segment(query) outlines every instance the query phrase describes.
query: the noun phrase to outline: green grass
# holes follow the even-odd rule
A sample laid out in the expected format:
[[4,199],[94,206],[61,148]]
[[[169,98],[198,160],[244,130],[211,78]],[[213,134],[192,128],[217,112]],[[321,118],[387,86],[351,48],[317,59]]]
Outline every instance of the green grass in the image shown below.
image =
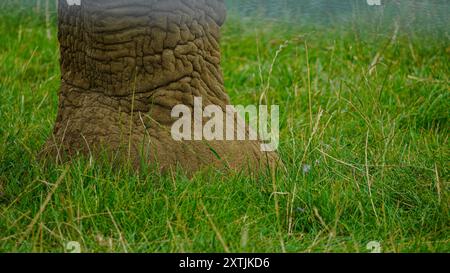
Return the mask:
[[[280,155],[287,169],[273,174],[250,177],[209,172],[188,179],[182,175],[158,175],[113,168],[104,163],[80,159],[69,165],[43,166],[37,159],[38,152],[51,132],[56,113],[59,82],[58,51],[53,17],[48,38],[45,18],[26,10],[2,11],[0,24],[0,252],[64,252],[67,241],[79,241],[84,252],[324,252],[368,252],[366,245],[371,241],[380,241],[384,252],[450,252],[449,177],[449,38],[399,32],[392,43],[392,30],[376,35],[363,25],[329,28],[288,26],[281,24],[258,24],[230,18],[223,32],[223,67],[227,88],[234,104],[256,104],[264,93],[264,102],[281,105],[281,136]],[[378,54],[378,62],[369,74],[370,65]],[[305,164],[312,166],[309,172],[302,171]]]

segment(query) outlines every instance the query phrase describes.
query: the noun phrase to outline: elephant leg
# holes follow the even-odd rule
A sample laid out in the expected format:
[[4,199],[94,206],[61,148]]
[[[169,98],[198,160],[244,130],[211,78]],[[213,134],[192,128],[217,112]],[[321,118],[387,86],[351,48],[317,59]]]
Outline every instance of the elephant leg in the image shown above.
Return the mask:
[[171,134],[171,127],[175,121],[170,115],[174,106],[182,104],[193,110],[195,97],[201,97],[204,105],[218,105],[225,113],[225,107],[230,103],[225,91],[220,64],[220,28],[225,19],[226,12],[223,0],[83,0],[80,5],[68,5],[67,0],[60,0],[59,5],[59,35],[61,58],[60,62],[62,82],[59,94],[59,109],[53,133],[45,145],[44,153],[60,159],[70,158],[78,154],[97,156],[104,152],[119,161],[128,160],[137,168],[143,164],[155,164],[164,170],[179,166],[191,174],[207,166],[258,169],[276,161],[276,154],[262,152],[258,141],[175,141]]

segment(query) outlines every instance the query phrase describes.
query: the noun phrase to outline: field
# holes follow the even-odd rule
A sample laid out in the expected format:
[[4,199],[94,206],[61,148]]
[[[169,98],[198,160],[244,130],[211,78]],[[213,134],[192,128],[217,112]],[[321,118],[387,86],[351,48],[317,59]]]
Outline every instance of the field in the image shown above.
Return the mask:
[[407,32],[391,26],[376,35],[373,26],[362,24],[332,27],[287,25],[282,23],[252,22],[231,16],[222,31],[223,68],[227,89],[234,104],[256,104],[261,100],[267,104],[280,106],[281,141],[279,153],[286,168],[252,177],[239,174],[225,174],[215,171],[200,173],[190,180],[182,174],[158,175],[113,168],[106,163],[86,158],[63,165],[45,165],[36,157],[52,129],[56,115],[59,72],[56,18],[24,8],[4,6],[1,10],[0,21],[0,252],[68,252],[67,242],[79,242],[82,252],[370,252],[366,247],[369,242],[379,242],[383,252],[450,252],[449,118],[450,100],[449,85],[450,45],[448,36]]

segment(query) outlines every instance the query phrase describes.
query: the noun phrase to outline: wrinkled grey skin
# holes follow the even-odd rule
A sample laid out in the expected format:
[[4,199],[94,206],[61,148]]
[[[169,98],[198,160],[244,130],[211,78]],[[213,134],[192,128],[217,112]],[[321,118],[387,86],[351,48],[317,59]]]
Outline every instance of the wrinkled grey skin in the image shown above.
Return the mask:
[[45,147],[44,154],[62,160],[80,154],[96,156],[106,152],[114,163],[128,160],[138,168],[144,164],[153,164],[162,170],[172,169],[178,166],[190,173],[200,170],[207,166],[225,168],[254,170],[276,163],[276,154],[260,152],[258,141],[174,141],[169,133],[174,120],[171,116],[171,110],[175,105],[184,104],[192,108],[194,97],[202,97],[204,106],[211,104],[219,105],[223,110],[230,102],[225,92],[220,64],[220,27],[225,22],[226,13],[224,0],[83,0],[81,6],[69,6],[66,0],[60,0],[59,5],[59,39],[60,43],[62,83],[59,98],[59,110],[54,130]]

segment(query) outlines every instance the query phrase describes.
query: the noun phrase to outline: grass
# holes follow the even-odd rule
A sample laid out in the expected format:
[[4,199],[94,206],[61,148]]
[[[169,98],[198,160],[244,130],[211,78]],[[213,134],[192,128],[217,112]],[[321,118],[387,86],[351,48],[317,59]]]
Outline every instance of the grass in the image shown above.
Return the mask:
[[383,252],[450,252],[449,177],[449,37],[400,32],[394,37],[392,28],[373,36],[369,26],[355,25],[348,27],[299,27],[273,23],[261,24],[230,18],[223,32],[223,67],[227,88],[234,104],[256,104],[262,98],[264,103],[280,105],[281,117],[280,155],[285,163],[286,171],[252,177],[235,174],[225,176],[218,172],[200,173],[191,180],[181,175],[160,175],[131,172],[125,168],[115,169],[101,162],[80,159],[69,165],[43,166],[35,157],[51,132],[56,113],[59,82],[58,51],[54,18],[49,27],[44,16],[38,16],[27,9],[4,9],[0,21],[0,252],[65,252],[68,241],[79,241],[83,252],[366,252],[369,241],[380,241]]

